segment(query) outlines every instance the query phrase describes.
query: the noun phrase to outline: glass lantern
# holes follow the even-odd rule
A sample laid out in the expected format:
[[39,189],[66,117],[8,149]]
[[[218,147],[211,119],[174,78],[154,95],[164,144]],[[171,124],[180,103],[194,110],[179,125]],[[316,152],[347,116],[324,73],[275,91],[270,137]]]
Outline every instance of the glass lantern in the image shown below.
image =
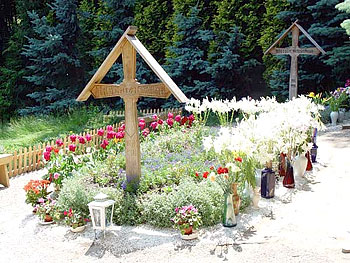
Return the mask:
[[[113,200],[107,200],[108,196],[102,193],[100,193],[94,197],[94,201],[90,202],[88,205],[93,226],[94,231],[95,230],[102,230],[104,233],[104,237],[105,235],[105,230],[109,227],[113,226],[112,218],[113,218],[114,207],[115,201]],[[108,217],[106,211],[109,211],[107,210],[111,210],[110,216],[110,220],[108,220]],[[96,237],[96,233],[95,231],[95,235]]]

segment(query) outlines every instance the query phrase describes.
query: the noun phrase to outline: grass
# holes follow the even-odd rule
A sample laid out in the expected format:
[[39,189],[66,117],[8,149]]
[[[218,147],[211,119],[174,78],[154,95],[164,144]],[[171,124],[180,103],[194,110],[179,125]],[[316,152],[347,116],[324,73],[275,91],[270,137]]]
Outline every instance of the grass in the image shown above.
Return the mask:
[[103,113],[98,107],[91,107],[89,108],[79,108],[72,110],[69,114],[59,115],[52,115],[30,116],[16,118],[7,123],[0,126],[0,153],[6,152],[10,152],[21,147],[25,147],[58,138],[66,135],[70,133],[79,133],[91,129],[99,128],[108,124],[112,124],[120,121],[124,118],[116,116],[108,119],[108,123],[104,120]]

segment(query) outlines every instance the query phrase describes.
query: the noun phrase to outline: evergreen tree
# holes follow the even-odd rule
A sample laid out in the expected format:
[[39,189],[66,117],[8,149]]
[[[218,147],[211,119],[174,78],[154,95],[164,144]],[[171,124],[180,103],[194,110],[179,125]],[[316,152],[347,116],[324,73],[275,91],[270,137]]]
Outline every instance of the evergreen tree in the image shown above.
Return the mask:
[[201,29],[203,24],[201,19],[198,17],[199,9],[195,7],[192,7],[188,15],[181,14],[177,14],[174,23],[178,29],[176,38],[178,39],[173,46],[169,48],[170,53],[174,56],[166,58],[169,66],[167,70],[169,74],[185,94],[189,97],[201,98],[207,96],[217,93],[214,86],[212,87],[211,77],[207,70],[209,66],[207,50],[210,42],[213,38],[213,33],[209,30]]
[[[261,36],[258,42],[264,52],[269,48],[283,31],[289,26],[282,20],[277,18],[277,15],[288,8],[287,0],[267,0],[265,3],[266,10],[263,17],[263,25],[261,31]],[[274,71],[285,72],[286,70],[286,63],[283,59],[279,59],[272,55],[268,54],[269,55],[263,56],[263,61],[265,66],[265,70],[263,74],[264,79],[266,83],[270,86],[271,76]],[[283,77],[288,79],[289,76],[285,76]],[[280,79],[275,80],[281,80]]]
[[[341,11],[348,13],[350,13],[350,0],[345,0],[345,1],[336,5],[336,8]],[[347,19],[343,21],[341,25],[346,31],[349,36],[350,34],[350,19]]]
[[[298,19],[300,25],[304,27],[316,41],[328,54],[317,56],[307,55],[301,55],[298,59],[298,77],[299,75],[298,90],[299,93],[307,93],[313,90],[317,92],[334,89],[338,85],[344,82],[349,74],[350,49],[347,43],[348,38],[344,30],[338,26],[345,18],[346,14],[339,12],[335,7],[339,0],[321,1],[311,1],[303,0],[299,1],[289,0],[290,10],[281,12],[278,17],[289,24]],[[282,89],[287,94],[289,78],[285,77],[289,74],[289,70],[287,72],[277,71],[274,72],[270,83],[276,94],[281,94]],[[300,46],[311,47],[312,45],[306,37],[301,34],[300,39]],[[286,65],[286,69],[290,67],[289,62],[289,58],[284,58]]]
[[23,53],[31,62],[28,68],[32,74],[25,76],[27,80],[35,85],[34,92],[27,95],[36,101],[35,105],[22,110],[21,113],[38,113],[52,111],[63,110],[73,104],[78,93],[82,87],[82,75],[78,52],[76,45],[79,34],[79,30],[77,18],[77,2],[69,0],[56,0],[50,6],[52,18],[45,16],[41,17],[34,11],[29,13],[36,36],[28,39],[29,44],[25,45]]
[[0,67],[0,102],[1,116],[6,118],[13,114],[16,109],[23,107],[26,105],[28,99],[25,95],[32,91],[32,84],[27,82],[24,78],[27,70],[26,67],[30,61],[27,58],[21,55],[23,47],[27,42],[26,36],[33,36],[34,32],[31,25],[27,12],[35,9],[38,14],[43,15],[48,13],[47,1],[38,0],[32,1],[19,0],[15,2],[16,15],[12,27],[12,34],[6,48],[3,53],[4,62],[2,67]]
[[217,33],[214,41],[216,45],[215,52],[210,54],[210,60],[212,63],[208,69],[208,71],[211,75],[213,82],[213,86],[210,90],[209,96],[214,97],[218,97],[231,99],[234,96],[240,97],[244,96],[251,95],[251,91],[249,88],[249,80],[247,77],[250,69],[254,67],[257,63],[256,59],[245,60],[241,54],[240,56],[240,48],[244,40],[244,35],[240,33],[238,27],[233,27],[229,32],[223,31]]

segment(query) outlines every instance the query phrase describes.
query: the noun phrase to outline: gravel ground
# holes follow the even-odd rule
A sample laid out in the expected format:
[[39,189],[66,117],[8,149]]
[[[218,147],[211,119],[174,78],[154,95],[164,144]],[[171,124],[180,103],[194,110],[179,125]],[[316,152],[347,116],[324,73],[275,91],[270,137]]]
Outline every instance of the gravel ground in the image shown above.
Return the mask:
[[100,234],[94,242],[94,233],[90,225],[82,234],[71,233],[67,227],[56,225],[43,226],[38,224],[38,220],[31,212],[31,207],[25,203],[24,185],[31,179],[39,179],[45,171],[25,174],[11,179],[11,188],[0,188],[0,262],[153,262],[219,262],[223,261],[240,262],[350,262],[350,255],[340,253],[344,243],[350,246],[350,213],[349,209],[350,193],[350,167],[348,159],[350,152],[350,130],[341,130],[341,126],[327,127],[327,132],[322,133],[318,138],[319,152],[319,161],[312,172],[308,172],[304,178],[296,178],[296,189],[287,189],[278,184],[275,198],[271,200],[261,200],[259,209],[250,208],[238,216],[238,226],[234,228],[224,228],[220,225],[201,230],[199,239],[194,241],[182,241],[177,231],[170,229],[157,229],[147,226],[132,227],[128,226],[117,226],[104,237]]

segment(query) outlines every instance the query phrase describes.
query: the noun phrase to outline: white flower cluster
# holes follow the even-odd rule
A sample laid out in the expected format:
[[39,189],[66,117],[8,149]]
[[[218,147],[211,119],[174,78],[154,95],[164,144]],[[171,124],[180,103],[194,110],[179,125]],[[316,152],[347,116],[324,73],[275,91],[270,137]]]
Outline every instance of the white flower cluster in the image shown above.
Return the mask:
[[206,150],[214,149],[217,154],[220,154],[227,150],[232,152],[243,153],[250,158],[252,158],[262,165],[278,156],[282,152],[294,156],[297,152],[302,153],[306,151],[310,146],[307,142],[310,138],[313,128],[323,129],[319,116],[320,106],[316,105],[312,100],[304,96],[301,96],[285,103],[279,103],[273,98],[264,98],[259,101],[250,99],[243,99],[235,103],[235,109],[239,109],[249,115],[238,123],[235,128],[222,127],[217,137],[213,138],[209,137],[204,139],[203,143]]

